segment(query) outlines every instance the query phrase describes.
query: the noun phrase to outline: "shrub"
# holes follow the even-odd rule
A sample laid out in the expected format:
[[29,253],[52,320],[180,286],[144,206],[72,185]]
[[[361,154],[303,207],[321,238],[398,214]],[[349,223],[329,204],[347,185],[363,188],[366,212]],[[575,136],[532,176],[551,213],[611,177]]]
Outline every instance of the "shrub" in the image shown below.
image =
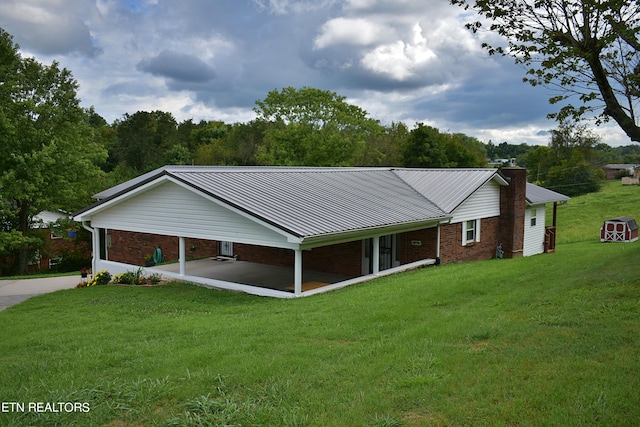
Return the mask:
[[160,274],[156,273],[148,276],[144,276],[142,268],[137,269],[139,270],[133,271],[128,271],[114,276],[113,281],[114,283],[123,284],[139,285],[148,284],[157,284],[161,281],[162,277]]
[[85,282],[81,281],[77,286],[77,288],[89,287],[99,285],[104,285],[108,284],[111,280],[111,274],[106,270],[101,270],[93,276],[90,280]]

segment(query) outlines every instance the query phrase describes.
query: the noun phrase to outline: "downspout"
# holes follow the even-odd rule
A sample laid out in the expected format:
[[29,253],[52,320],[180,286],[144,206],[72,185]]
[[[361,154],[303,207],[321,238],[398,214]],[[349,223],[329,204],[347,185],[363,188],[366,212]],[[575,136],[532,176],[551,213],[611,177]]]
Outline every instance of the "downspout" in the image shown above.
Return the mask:
[[82,221],[82,227],[91,233],[92,237],[92,259],[91,268],[92,274],[97,274],[97,259],[99,255],[100,251],[99,244],[99,234],[97,230],[93,228],[86,224],[86,221]]

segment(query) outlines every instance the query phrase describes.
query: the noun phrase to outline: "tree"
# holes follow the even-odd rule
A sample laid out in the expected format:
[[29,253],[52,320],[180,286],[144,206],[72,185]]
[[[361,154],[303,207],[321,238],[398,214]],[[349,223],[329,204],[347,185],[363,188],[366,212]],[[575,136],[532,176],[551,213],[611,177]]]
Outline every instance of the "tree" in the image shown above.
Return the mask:
[[77,94],[78,85],[68,70],[60,68],[56,62],[49,66],[44,65],[31,58],[22,58],[10,35],[0,28],[0,153],[0,227],[0,247],[5,253],[18,251],[18,272],[26,272],[29,248],[38,242],[31,230],[32,218],[42,210],[75,210],[87,204],[102,171],[97,165],[106,159],[106,150],[95,142],[88,115],[79,105]]
[[163,165],[165,158],[165,153],[177,144],[177,122],[170,113],[159,111],[148,112],[140,111],[131,115],[125,114],[122,120],[117,120],[114,124],[118,138],[112,153],[119,162],[123,162],[140,173],[152,170]]
[[[454,4],[473,9],[490,22],[489,29],[496,32],[509,42],[506,47],[483,43],[490,54],[508,55],[527,67],[525,81],[534,86],[541,85],[558,89],[561,94],[550,99],[552,105],[577,96],[579,103],[566,105],[549,116],[561,120],[568,118],[578,120],[588,113],[596,115],[596,123],[613,119],[632,141],[640,141],[640,133],[635,108],[640,98],[640,38],[640,9],[637,0],[449,0]],[[466,25],[476,33],[483,27],[483,22],[477,21]]]
[[403,150],[403,166],[408,167],[445,167],[448,161],[444,148],[443,139],[438,129],[418,123],[415,128],[411,130]]
[[593,192],[598,192],[605,178],[603,170],[594,167],[583,159],[581,153],[575,151],[569,160],[562,160],[559,165],[550,168],[544,181],[544,186],[559,192],[568,196],[573,197]]
[[257,107],[253,109],[258,115],[258,120],[269,124],[265,132],[263,145],[259,150],[258,159],[262,164],[318,166],[337,166],[352,165],[364,148],[367,136],[382,131],[378,121],[367,117],[367,112],[356,106],[346,103],[345,97],[329,91],[306,87],[299,89],[288,87],[281,90],[272,90],[263,101],[256,101]]
[[438,129],[418,123],[408,136],[402,154],[402,165],[406,167],[482,167],[486,166],[486,146],[475,138],[462,134],[441,134]]

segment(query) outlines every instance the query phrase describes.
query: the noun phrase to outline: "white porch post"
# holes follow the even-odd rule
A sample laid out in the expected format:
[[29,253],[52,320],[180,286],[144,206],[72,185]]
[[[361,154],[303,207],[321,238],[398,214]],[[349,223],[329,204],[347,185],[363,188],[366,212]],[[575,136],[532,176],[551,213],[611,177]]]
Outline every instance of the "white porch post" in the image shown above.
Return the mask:
[[372,238],[373,242],[372,255],[372,274],[376,275],[377,274],[379,273],[380,269],[380,236],[376,236]]
[[294,252],[295,256],[294,263],[294,289],[295,295],[301,295],[302,291],[302,251],[299,249],[295,249]]
[[92,248],[93,252],[92,263],[92,274],[95,275],[98,271],[98,264],[100,257],[101,248],[100,247],[100,229],[94,228],[92,232]]
[[180,276],[185,276],[186,274],[186,259],[185,238],[183,237],[179,237],[179,254],[180,272]]
[[436,257],[439,258],[440,258],[440,247],[441,229],[441,225],[442,224],[438,223],[437,228],[437,238]]

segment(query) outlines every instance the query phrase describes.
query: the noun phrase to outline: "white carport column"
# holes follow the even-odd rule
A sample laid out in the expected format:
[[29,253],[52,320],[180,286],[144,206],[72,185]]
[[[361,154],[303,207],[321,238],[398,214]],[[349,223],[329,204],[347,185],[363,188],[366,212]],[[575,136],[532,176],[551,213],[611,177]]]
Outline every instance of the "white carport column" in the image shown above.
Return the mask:
[[92,248],[93,252],[92,261],[92,274],[97,274],[99,266],[98,265],[100,258],[101,249],[100,246],[100,229],[94,228],[92,232]]
[[439,260],[440,256],[440,251],[441,233],[441,225],[442,224],[438,223],[437,228],[437,239],[436,256]]
[[301,295],[302,291],[302,263],[303,265],[302,258],[302,251],[299,249],[294,249],[294,255],[295,253],[294,262],[294,289],[295,295]]
[[372,255],[372,274],[378,274],[380,270],[380,236],[376,236],[371,240],[373,240]]
[[179,255],[180,273],[178,273],[182,276],[186,276],[186,251],[185,238],[183,237],[179,237]]

